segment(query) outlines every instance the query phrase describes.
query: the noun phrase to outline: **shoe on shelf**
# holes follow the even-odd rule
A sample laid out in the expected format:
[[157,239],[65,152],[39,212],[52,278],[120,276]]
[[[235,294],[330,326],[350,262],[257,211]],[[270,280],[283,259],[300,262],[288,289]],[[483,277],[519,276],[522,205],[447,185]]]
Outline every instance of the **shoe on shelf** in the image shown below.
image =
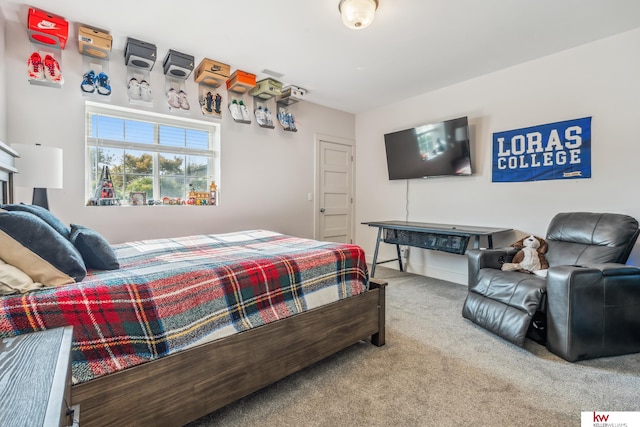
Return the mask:
[[142,80],[140,83],[140,96],[143,101],[147,102],[151,102],[153,98],[151,89],[150,85],[146,80]]
[[243,121],[251,121],[250,114],[247,107],[241,99],[238,104],[239,106]]
[[264,109],[266,124],[269,126],[273,126],[273,120],[271,112],[269,111],[267,107],[264,108]]
[[280,109],[278,113],[277,114],[277,118],[280,124],[285,130],[289,130],[289,126],[287,118],[287,113],[284,109]]
[[111,94],[111,88],[108,75],[106,73],[102,72],[98,74],[97,79],[97,91],[100,95],[104,95],[107,96]]
[[127,92],[129,99],[138,100],[142,99],[141,98],[141,86],[139,81],[134,77],[129,80],[129,81],[127,89]]
[[28,60],[28,75],[30,79],[35,80],[42,80],[45,78],[44,73],[44,69],[42,59],[38,52],[33,52],[30,56]]
[[55,83],[62,84],[64,83],[64,79],[58,62],[52,55],[47,54],[44,59],[45,76],[47,80]]
[[180,98],[178,93],[175,89],[171,88],[166,94],[167,100],[168,103],[171,108],[178,109],[180,108]]
[[209,90],[206,95],[204,99],[204,104],[202,105],[202,109],[204,114],[212,114],[213,112],[212,103],[213,105],[213,99],[214,99],[212,94]]
[[187,110],[191,109],[190,108],[190,104],[189,104],[186,92],[182,90],[181,89],[178,93],[179,101],[180,108]]
[[90,70],[83,75],[83,80],[81,84],[81,90],[86,93],[94,93],[96,89],[96,78],[95,74],[93,70]]
[[295,118],[289,111],[287,114],[287,120],[289,128],[291,131],[296,132],[297,130],[295,123]]
[[261,126],[266,126],[267,124],[266,115],[261,105],[259,105],[257,109],[255,111],[255,115],[257,123]]
[[234,99],[233,100],[231,104],[229,104],[229,109],[234,120],[239,121],[243,120],[243,116],[237,101],[238,100]]
[[216,95],[214,99],[214,112],[219,115],[221,114],[221,110],[220,108],[222,100],[222,98],[220,94],[216,94]]

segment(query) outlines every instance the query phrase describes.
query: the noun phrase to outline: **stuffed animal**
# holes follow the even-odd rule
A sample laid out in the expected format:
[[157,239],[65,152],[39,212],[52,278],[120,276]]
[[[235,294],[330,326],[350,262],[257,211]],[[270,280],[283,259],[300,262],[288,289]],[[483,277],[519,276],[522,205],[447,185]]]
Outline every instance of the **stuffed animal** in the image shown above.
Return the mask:
[[545,270],[549,267],[544,255],[547,250],[547,243],[541,238],[532,235],[520,239],[511,246],[520,250],[514,255],[511,263],[504,263],[501,268],[504,271],[517,271],[529,273],[534,273],[540,270]]

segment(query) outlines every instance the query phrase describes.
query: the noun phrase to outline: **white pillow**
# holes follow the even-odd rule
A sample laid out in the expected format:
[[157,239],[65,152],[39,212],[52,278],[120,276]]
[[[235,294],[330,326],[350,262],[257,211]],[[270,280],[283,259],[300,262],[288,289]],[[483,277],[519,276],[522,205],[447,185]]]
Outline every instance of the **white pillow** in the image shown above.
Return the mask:
[[40,283],[34,283],[28,275],[16,267],[5,263],[4,261],[0,259],[0,295],[6,295],[20,293],[25,293],[33,290],[42,288],[44,286]]

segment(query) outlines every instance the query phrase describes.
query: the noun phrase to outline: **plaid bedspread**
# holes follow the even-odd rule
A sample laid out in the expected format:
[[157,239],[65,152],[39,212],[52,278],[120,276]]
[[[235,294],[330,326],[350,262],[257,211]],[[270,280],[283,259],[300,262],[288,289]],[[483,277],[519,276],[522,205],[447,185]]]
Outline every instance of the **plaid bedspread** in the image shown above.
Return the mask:
[[181,350],[287,317],[297,313],[364,292],[368,283],[368,273],[363,250],[356,245],[342,245],[299,238],[261,230],[246,232],[130,242],[113,246],[121,264],[121,269],[112,271],[91,271],[82,282],[57,288],[50,288],[21,295],[5,296],[0,299],[0,338],[68,325],[74,325],[72,372],[74,383],[79,383],[171,354]]

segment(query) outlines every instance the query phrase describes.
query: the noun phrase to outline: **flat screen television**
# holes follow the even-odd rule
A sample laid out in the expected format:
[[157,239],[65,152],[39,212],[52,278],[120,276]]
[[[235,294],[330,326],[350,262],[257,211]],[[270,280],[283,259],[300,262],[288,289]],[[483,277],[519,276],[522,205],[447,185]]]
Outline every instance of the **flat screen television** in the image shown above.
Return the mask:
[[391,180],[421,178],[438,176],[471,175],[472,171],[468,125],[467,117],[459,118],[436,123],[419,126],[413,128],[390,133],[384,135],[389,178]]

